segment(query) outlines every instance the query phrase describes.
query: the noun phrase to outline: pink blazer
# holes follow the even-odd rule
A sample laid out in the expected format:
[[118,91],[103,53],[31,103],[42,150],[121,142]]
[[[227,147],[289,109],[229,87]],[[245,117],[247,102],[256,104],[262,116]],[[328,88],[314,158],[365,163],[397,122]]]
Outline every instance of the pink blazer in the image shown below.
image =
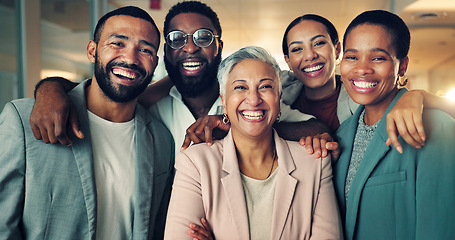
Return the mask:
[[[223,140],[217,141],[211,146],[204,144],[194,145],[176,156],[176,173],[166,222],[165,239],[191,239],[187,234],[191,222],[200,223],[200,218],[205,217],[208,221],[217,240],[228,239],[249,239],[249,228],[246,203],[234,143],[230,132]],[[270,239],[285,239],[289,240],[306,239],[342,239],[342,228],[332,181],[332,172],[330,158],[317,159],[307,154],[305,149],[296,142],[285,141],[274,132],[275,143],[278,157],[278,164],[271,234]]]

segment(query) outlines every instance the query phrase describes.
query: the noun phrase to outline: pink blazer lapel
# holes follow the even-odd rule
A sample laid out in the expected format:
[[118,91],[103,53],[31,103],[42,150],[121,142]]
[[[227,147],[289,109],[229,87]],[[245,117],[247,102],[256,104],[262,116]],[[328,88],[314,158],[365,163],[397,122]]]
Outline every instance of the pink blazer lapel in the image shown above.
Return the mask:
[[239,167],[234,144],[231,133],[230,131],[223,141],[223,152],[224,150],[223,159],[223,170],[226,174],[221,180],[228,202],[230,215],[236,228],[231,230],[237,232],[237,236],[232,236],[232,239],[249,239],[249,228],[246,203],[244,195],[243,186],[241,179]]
[[287,145],[284,140],[280,138],[275,131],[275,141],[278,158],[279,165],[276,186],[274,204],[272,224],[271,239],[279,239],[282,234],[293,200],[296,187],[298,181],[290,175],[295,169],[295,165],[292,157],[290,153]]

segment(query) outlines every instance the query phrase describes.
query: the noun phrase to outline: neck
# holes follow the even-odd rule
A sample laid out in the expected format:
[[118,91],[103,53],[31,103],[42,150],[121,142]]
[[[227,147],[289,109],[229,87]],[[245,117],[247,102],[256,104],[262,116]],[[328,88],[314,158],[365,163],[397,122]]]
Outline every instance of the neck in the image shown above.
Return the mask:
[[182,96],[183,101],[190,111],[195,118],[196,119],[197,119],[206,115],[207,115],[213,105],[219,96],[219,85],[217,81],[216,84],[215,84],[204,93],[198,96],[193,98],[185,97]]
[[275,144],[271,132],[268,137],[253,138],[246,138],[237,136],[232,132],[233,137],[236,148],[237,155],[240,171],[245,175],[252,178],[262,180],[266,179],[273,171],[278,165],[277,160]]
[[399,90],[400,89],[396,88],[393,90],[381,101],[379,103],[367,105],[365,106],[365,110],[364,121],[366,125],[370,126],[374,124],[380,120],[384,115],[391,102],[392,102],[394,98],[397,94]]
[[323,86],[316,88],[309,88],[305,86],[302,90],[307,98],[313,100],[318,100],[323,99],[335,93],[336,89],[336,79],[334,74]]
[[86,92],[87,109],[96,115],[106,120],[113,122],[126,122],[133,119],[137,100],[137,98],[129,102],[121,103],[115,102],[108,98],[103,92],[100,88],[95,78],[93,77],[90,85],[87,87]]

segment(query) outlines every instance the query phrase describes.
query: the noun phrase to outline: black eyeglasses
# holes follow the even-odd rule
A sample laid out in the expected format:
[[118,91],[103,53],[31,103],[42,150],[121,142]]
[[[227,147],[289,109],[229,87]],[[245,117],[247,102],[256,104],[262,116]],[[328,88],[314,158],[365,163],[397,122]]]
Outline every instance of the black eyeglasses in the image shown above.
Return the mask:
[[177,50],[183,48],[187,43],[188,36],[192,35],[194,44],[199,47],[204,48],[210,46],[213,41],[215,37],[219,37],[219,35],[214,35],[213,32],[207,29],[198,29],[200,30],[196,30],[193,34],[185,34],[183,31],[177,30],[169,32],[166,37],[166,43],[172,48]]

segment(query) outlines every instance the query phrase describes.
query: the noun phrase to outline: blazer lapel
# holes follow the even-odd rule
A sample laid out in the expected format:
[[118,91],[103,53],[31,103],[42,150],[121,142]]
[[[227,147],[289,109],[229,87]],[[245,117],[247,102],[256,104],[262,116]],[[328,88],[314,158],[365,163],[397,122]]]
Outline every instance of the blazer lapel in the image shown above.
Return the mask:
[[151,219],[152,197],[154,182],[154,165],[153,152],[155,151],[154,146],[151,142],[153,141],[151,134],[149,134],[146,126],[152,120],[143,116],[143,112],[139,111],[137,106],[135,117],[135,152],[136,156],[135,161],[135,183],[133,199],[134,206],[133,233],[133,239],[141,239],[145,236],[149,236],[150,227],[154,227],[150,223]]
[[234,228],[237,232],[237,237],[231,237],[234,239],[249,239],[249,229],[247,211],[246,203],[243,189],[243,185],[241,179],[239,167],[234,144],[231,133],[230,131],[223,141],[224,148],[223,161],[223,169],[226,173],[226,176],[222,177],[221,182],[226,195],[230,211],[235,228]]
[[390,149],[390,147],[385,145],[386,138],[378,137],[378,128],[373,138],[370,142],[366,150],[365,154],[353,180],[352,183],[349,194],[349,197],[346,203],[346,220],[345,226],[346,235],[349,240],[353,238],[357,219],[361,196],[365,185],[369,177],[377,165],[383,157]]
[[283,140],[274,132],[275,143],[278,159],[279,168],[277,173],[276,186],[274,201],[273,215],[272,222],[271,239],[279,239],[282,234],[291,206],[295,191],[296,186],[298,181],[290,175],[295,169],[294,161],[290,153],[284,140]]
[[352,152],[353,143],[356,132],[357,126],[357,120],[360,114],[363,109],[363,106],[361,106],[352,117],[352,118],[344,123],[349,126],[343,129],[343,131],[338,131],[337,134],[340,146],[342,149],[342,153],[338,161],[334,163],[333,174],[333,180],[338,203],[340,209],[340,213],[342,217],[342,221],[345,222],[345,218],[344,217],[346,212],[345,199],[345,192],[344,194],[345,187],[345,183],[349,165]]
[[97,213],[97,194],[94,170],[92,148],[91,138],[86,106],[85,97],[85,87],[90,82],[86,81],[84,84],[80,84],[73,90],[69,94],[75,104],[80,122],[80,127],[85,136],[83,140],[76,137],[71,133],[71,139],[73,142],[72,146],[71,146],[78,169],[81,181],[87,211],[89,234],[92,240],[95,238]]
[[[401,96],[408,90],[402,89],[395,97],[386,110],[381,119],[372,139],[368,145],[361,163],[352,182],[348,200],[346,204],[346,212],[345,233],[348,239],[352,239],[353,237],[357,219],[361,196],[364,187],[369,177],[375,168],[391,148],[390,146],[384,145],[388,137],[386,128],[387,128],[386,116],[390,111]],[[359,110],[355,113],[360,115]],[[352,146],[355,139],[352,139]],[[349,154],[349,160],[351,155]],[[356,118],[358,121],[359,117]]]

